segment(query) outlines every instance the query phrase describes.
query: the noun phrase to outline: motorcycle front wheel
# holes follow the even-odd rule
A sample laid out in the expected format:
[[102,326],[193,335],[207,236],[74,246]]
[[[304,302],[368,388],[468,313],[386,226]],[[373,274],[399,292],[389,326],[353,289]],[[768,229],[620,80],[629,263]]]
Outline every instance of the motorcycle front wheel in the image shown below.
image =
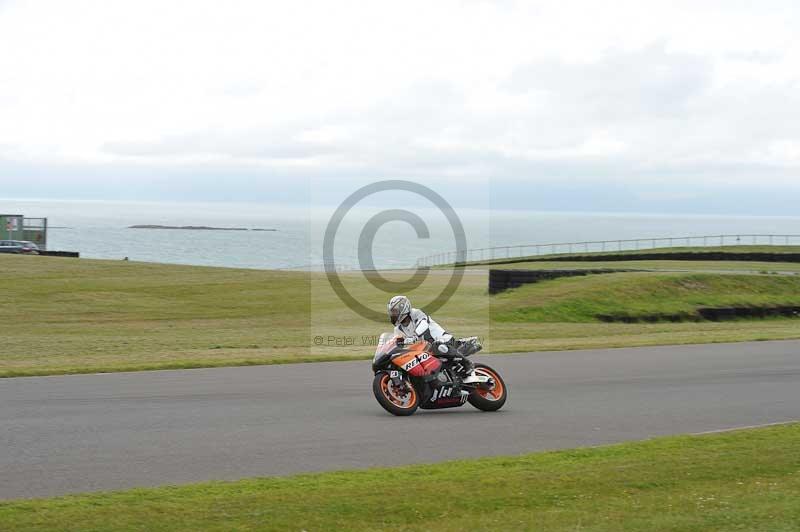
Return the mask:
[[489,377],[494,381],[493,387],[479,387],[470,393],[468,400],[471,405],[480,410],[485,411],[494,411],[498,410],[505,404],[508,394],[508,389],[500,375],[490,367],[484,364],[475,364],[475,370],[476,374]]
[[417,409],[419,405],[419,397],[411,383],[403,380],[403,386],[398,388],[387,373],[381,372],[375,375],[373,382],[373,392],[377,401],[385,410],[394,415],[399,416],[408,416],[413,414]]

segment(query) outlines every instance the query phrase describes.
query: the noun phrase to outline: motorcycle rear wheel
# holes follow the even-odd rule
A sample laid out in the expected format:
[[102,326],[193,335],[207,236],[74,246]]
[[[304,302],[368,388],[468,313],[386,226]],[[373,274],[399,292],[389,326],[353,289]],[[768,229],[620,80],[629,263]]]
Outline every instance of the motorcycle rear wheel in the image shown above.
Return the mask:
[[388,412],[396,416],[408,416],[413,414],[419,406],[419,397],[411,383],[405,383],[407,387],[404,394],[402,390],[396,390],[392,381],[388,374],[382,372],[375,375],[373,382],[373,392],[378,403]]
[[490,367],[484,364],[475,364],[475,372],[479,375],[484,375],[493,379],[495,383],[494,387],[491,389],[478,388],[471,392],[468,398],[468,402],[477,409],[484,411],[494,411],[498,410],[505,404],[508,394],[507,386],[500,375]]

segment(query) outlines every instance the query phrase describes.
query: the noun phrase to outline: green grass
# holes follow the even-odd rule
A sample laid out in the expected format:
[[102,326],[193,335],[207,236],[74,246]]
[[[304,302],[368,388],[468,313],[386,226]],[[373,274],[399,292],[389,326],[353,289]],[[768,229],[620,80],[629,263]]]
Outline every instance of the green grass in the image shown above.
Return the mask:
[[684,316],[688,319],[698,318],[697,308],[707,307],[800,305],[800,277],[792,276],[722,275],[714,274],[617,273],[568,278],[528,285],[495,296],[493,320],[515,322],[579,322],[596,321],[599,316],[636,317],[652,315]]
[[794,424],[708,435],[671,437],[602,447],[384,469],[223,482],[0,503],[0,530],[45,531],[297,530],[408,531],[416,530],[681,531],[718,531],[741,530],[797,531],[800,525],[800,425]]
[[690,261],[664,260],[627,260],[625,261],[550,261],[516,262],[504,264],[489,265],[473,265],[466,268],[473,270],[486,270],[490,267],[505,270],[514,269],[539,270],[611,269],[622,270],[671,271],[698,271],[728,273],[757,273],[761,274],[784,273],[800,274],[800,263],[765,262],[753,261]]
[[[390,328],[386,322],[374,323],[351,312],[333,293],[324,275],[293,272],[245,270],[44,257],[0,256],[0,266],[5,274],[0,280],[0,316],[5,330],[0,348],[0,377],[154,369],[170,369],[371,358],[375,346],[362,342],[362,336],[374,336]],[[539,321],[507,320],[507,312],[534,305],[564,289],[562,283],[576,283],[571,297],[596,294],[592,287],[609,275],[543,283],[498,296],[487,296],[487,272],[467,270],[456,295],[433,316],[456,334],[483,336],[488,353],[800,338],[798,322],[786,319],[727,323],[683,323],[627,324],[577,321],[570,315],[553,322],[553,316]],[[375,309],[382,309],[387,295],[366,283],[360,273],[344,273],[341,279],[357,300]],[[423,309],[450,279],[448,270],[435,270],[420,287],[407,293]],[[353,345],[314,345],[315,336],[354,339]],[[623,284],[616,286],[618,303],[624,303],[629,296]],[[386,273],[390,279],[403,279],[403,272]],[[639,304],[643,307],[659,303],[642,298]],[[743,300],[758,294],[741,293]],[[767,276],[778,281],[791,278]]]
[[[372,336],[390,328],[387,323],[373,323],[349,311],[333,293],[324,275],[295,272],[213,268],[107,261],[1,255],[0,266],[5,274],[0,280],[0,316],[5,330],[0,355],[0,376],[9,376],[260,364],[365,358],[372,355],[374,345],[336,346],[315,346],[313,337]],[[486,276],[467,274],[455,300],[438,313],[455,327],[488,335],[488,298],[485,294]],[[360,274],[344,274],[344,282],[358,300],[378,309],[384,308],[386,295],[365,282]],[[434,274],[415,293],[423,305],[426,292],[438,293],[450,276]]]
[[580,246],[576,245],[572,253],[546,253],[547,247],[543,246],[544,253],[536,255],[520,256],[513,256],[514,248],[508,251],[513,255],[504,256],[505,248],[498,248],[495,257],[466,263],[466,267],[478,265],[498,265],[508,263],[549,261],[557,259],[556,262],[561,262],[571,257],[613,256],[624,257],[625,261],[610,261],[617,264],[635,259],[637,255],[652,254],[666,254],[689,253],[697,254],[710,253],[761,253],[774,255],[779,258],[781,254],[800,253],[800,246],[782,245],[742,245],[667,247],[636,250],[614,250],[610,248],[606,251],[582,251]]
[[11,334],[5,336],[0,371],[7,374],[68,373],[84,370],[139,369],[149,367],[187,367],[232,363],[264,362],[263,357],[253,359],[248,354],[260,350],[269,350],[271,360],[308,357],[308,353],[297,350],[297,337],[309,334],[309,320],[297,318],[309,313],[308,276],[300,273],[257,271],[39,257],[2,256],[0,264],[6,274],[0,281],[3,303],[0,307],[0,319]]

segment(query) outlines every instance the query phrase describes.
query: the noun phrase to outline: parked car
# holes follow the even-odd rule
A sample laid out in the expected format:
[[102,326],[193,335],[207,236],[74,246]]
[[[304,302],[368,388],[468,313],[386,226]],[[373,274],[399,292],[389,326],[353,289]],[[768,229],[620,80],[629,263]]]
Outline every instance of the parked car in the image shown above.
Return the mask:
[[39,255],[39,248],[35,243],[27,241],[9,240],[0,241],[0,253],[26,254]]

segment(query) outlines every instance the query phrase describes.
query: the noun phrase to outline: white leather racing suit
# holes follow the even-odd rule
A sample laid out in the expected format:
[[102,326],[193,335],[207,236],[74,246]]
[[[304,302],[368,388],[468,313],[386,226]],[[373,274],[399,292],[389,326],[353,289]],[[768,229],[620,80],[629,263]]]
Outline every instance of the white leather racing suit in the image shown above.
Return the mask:
[[395,327],[395,336],[406,337],[415,337],[417,328],[420,323],[424,321],[428,322],[428,330],[424,333],[423,338],[431,342],[435,342],[446,343],[451,341],[453,337],[442,327],[423,311],[416,308],[412,308],[410,314],[410,319],[407,325],[403,325],[398,322]]
[[409,315],[411,318],[405,326],[398,322],[395,327],[395,336],[405,338],[416,337],[416,330],[420,323],[427,322],[427,330],[423,333],[422,338],[436,345],[435,356],[454,360],[457,364],[457,371],[464,376],[462,382],[469,384],[478,381],[472,362],[465,357],[460,356],[459,349],[462,340],[457,340],[432,318],[420,309],[412,308]]

